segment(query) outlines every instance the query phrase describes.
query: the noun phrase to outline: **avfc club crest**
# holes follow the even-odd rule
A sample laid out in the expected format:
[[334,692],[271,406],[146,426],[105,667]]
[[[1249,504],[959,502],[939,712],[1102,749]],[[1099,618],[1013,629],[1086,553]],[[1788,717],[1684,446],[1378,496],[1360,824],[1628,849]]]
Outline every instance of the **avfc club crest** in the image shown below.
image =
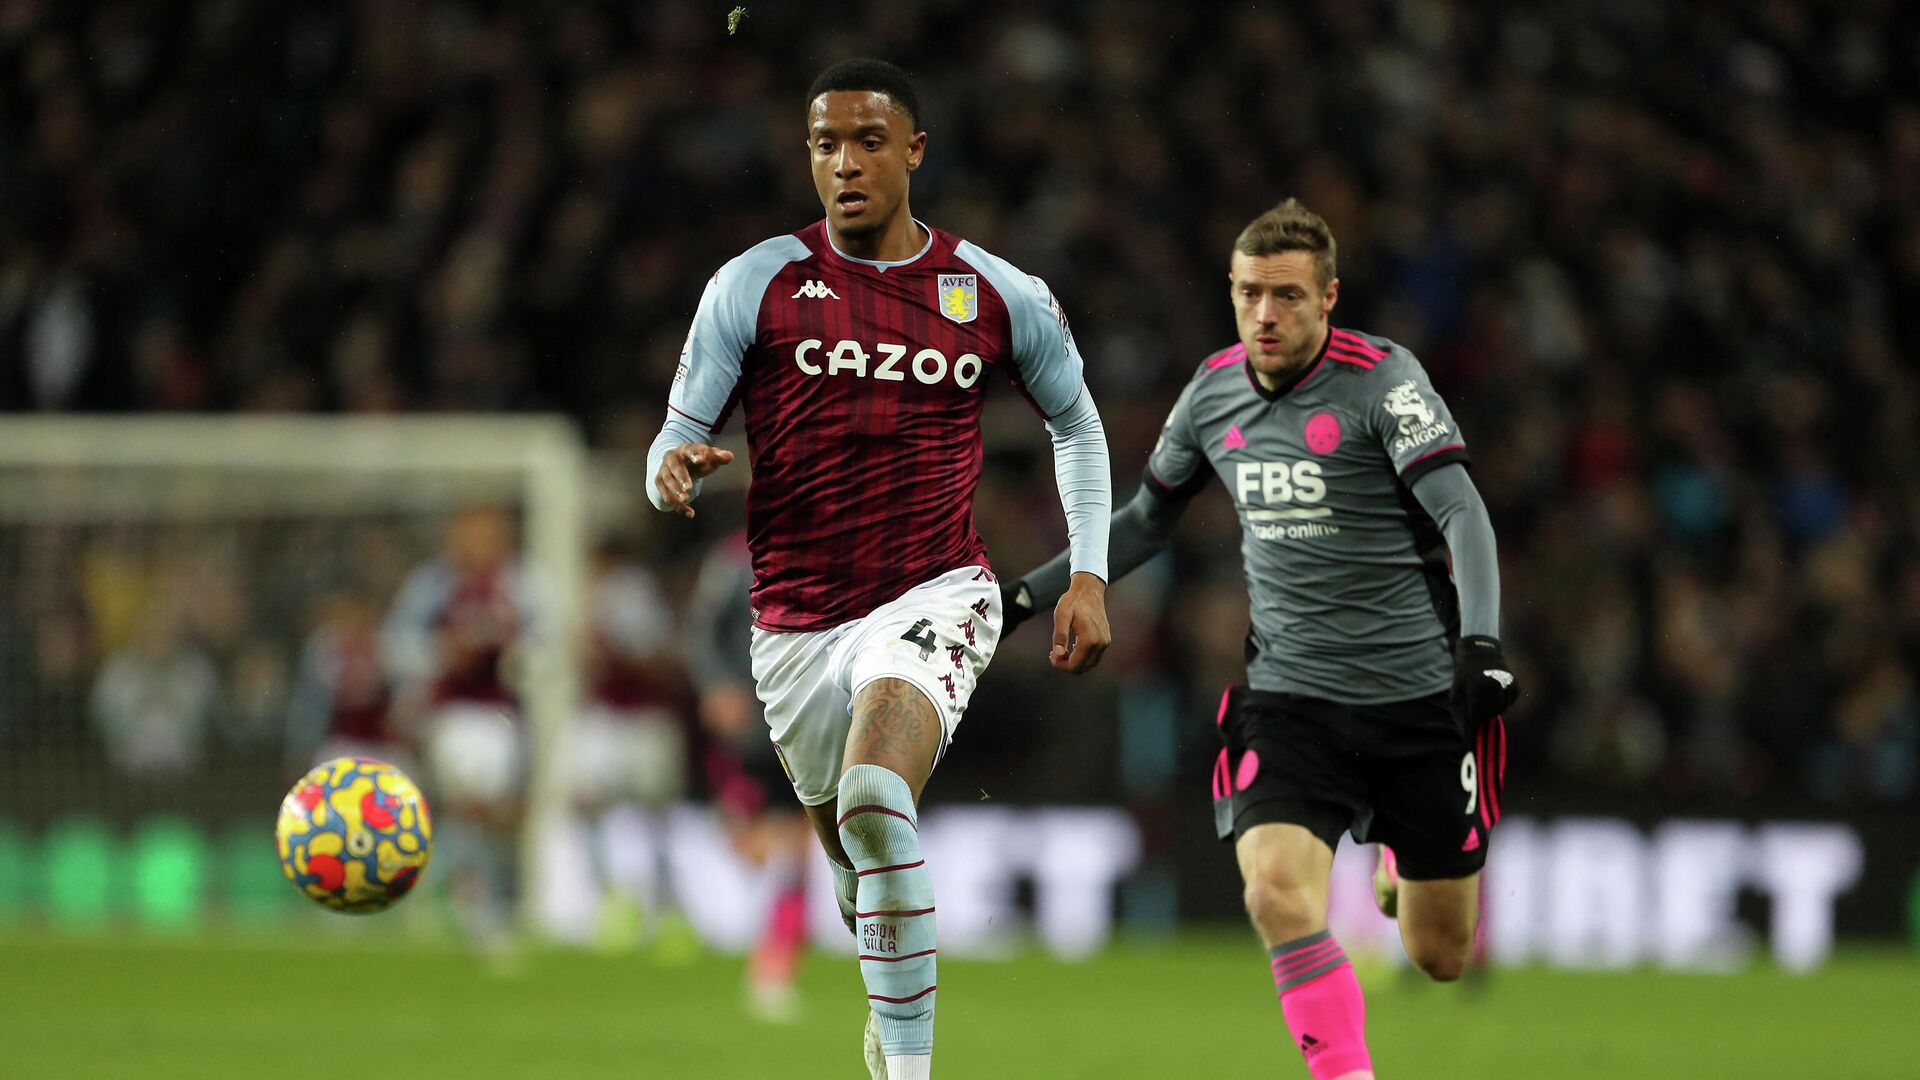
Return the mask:
[[937,275],[937,305],[942,315],[952,321],[963,324],[976,320],[978,309],[977,275]]

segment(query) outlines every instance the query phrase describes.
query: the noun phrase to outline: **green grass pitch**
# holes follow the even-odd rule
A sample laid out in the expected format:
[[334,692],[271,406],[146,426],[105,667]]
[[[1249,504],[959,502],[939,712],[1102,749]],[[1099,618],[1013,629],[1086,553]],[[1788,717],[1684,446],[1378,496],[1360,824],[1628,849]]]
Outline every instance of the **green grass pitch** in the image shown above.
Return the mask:
[[[0,939],[0,1075],[13,1080],[123,1076],[148,1080],[288,1077],[537,1078],[544,1080],[767,1078],[858,1080],[863,999],[852,961],[815,955],[803,971],[804,1018],[791,1027],[747,1020],[740,1010],[740,960],[720,957],[667,967],[642,958],[545,951],[527,955],[515,976],[490,975],[466,955],[417,945],[381,945],[336,932],[303,941],[36,937],[17,931]],[[1389,968],[1364,970],[1376,1067],[1383,1078],[1911,1077],[1920,1074],[1920,959],[1907,952],[1848,952],[1820,973],[1802,978],[1762,969],[1734,977],[1499,970],[1479,992],[1414,983]],[[937,1074],[945,1078],[1171,1078],[1306,1077],[1273,1000],[1264,957],[1249,938],[1224,932],[1124,945],[1087,964],[1065,964],[1034,957],[1005,962],[942,961]]]

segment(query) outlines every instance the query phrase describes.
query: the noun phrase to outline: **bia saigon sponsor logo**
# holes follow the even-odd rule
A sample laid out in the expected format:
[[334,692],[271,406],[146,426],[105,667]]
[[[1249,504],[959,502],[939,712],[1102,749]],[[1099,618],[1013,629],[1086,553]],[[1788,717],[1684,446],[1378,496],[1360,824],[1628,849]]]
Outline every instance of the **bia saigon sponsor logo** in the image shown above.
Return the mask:
[[1432,442],[1449,433],[1450,426],[1440,419],[1427,403],[1413,380],[1406,380],[1389,389],[1382,402],[1383,408],[1396,418],[1400,435],[1392,443],[1392,452],[1396,455]]

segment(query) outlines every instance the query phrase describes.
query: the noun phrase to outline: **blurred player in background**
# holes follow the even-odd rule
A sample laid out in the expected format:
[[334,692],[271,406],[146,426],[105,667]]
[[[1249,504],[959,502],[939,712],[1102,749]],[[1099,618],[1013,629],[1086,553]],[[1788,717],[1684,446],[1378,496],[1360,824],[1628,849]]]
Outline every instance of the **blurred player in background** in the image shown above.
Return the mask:
[[[1230,255],[1230,292],[1241,342],[1204,360],[1167,419],[1137,496],[1113,521],[1114,570],[1123,576],[1163,548],[1188,502],[1217,474],[1237,504],[1252,617],[1247,646],[1249,687],[1233,687],[1220,703],[1219,724],[1225,743],[1212,781],[1221,838],[1235,838],[1248,911],[1266,947],[1286,1020],[1316,1080],[1371,1078],[1360,986],[1325,921],[1334,849],[1342,832],[1389,846],[1398,859],[1398,883],[1383,882],[1382,909],[1397,907],[1403,944],[1414,963],[1437,981],[1455,980],[1468,962],[1475,931],[1479,878],[1498,813],[1506,750],[1502,714],[1517,692],[1498,640],[1499,584],[1494,531],[1468,472],[1466,443],[1417,359],[1393,341],[1329,325],[1339,291],[1335,239],[1321,217],[1290,199],[1247,225]],[[1068,574],[1064,555],[1006,587],[1010,625],[1061,594]]]
[[321,598],[315,606],[314,626],[303,645],[288,709],[287,765],[295,778],[320,762],[343,756],[368,757],[391,762],[412,775],[415,771],[412,751],[391,724],[392,688],[381,653],[379,609],[366,595],[344,589]]
[[668,890],[665,886],[666,812],[685,794],[689,746],[682,710],[686,698],[672,614],[651,572],[611,542],[597,548],[591,572],[586,650],[588,705],[568,748],[573,762],[573,792],[600,885],[603,941],[615,945],[628,943],[637,922],[642,933],[657,934],[665,924]]
[[1071,541],[1071,572],[1055,617],[1054,663],[1077,672],[1092,667],[1109,640],[1103,601],[1110,494],[1104,433],[1063,314],[1045,284],[963,240],[919,224],[908,208],[909,179],[927,149],[916,95],[905,73],[884,62],[854,59],[827,69],[809,91],[805,135],[825,221],[755,246],[723,267],[707,286],[670,391],[668,419],[649,452],[650,496],[659,509],[691,517],[700,479],[733,459],[708,443],[738,406],[744,414],[752,469],[747,528],[753,571],[751,667],[773,740],[833,866],[843,914],[856,931],[870,1007],[865,1055],[872,1076],[908,1080],[930,1075],[936,981],[933,894],[917,833],[917,802],[998,642],[1001,598],[971,512],[983,458],[979,417],[992,369],[1016,382],[1041,414],[1054,440],[1056,472]]
[[103,660],[91,696],[91,710],[109,760],[121,776],[176,777],[189,775],[202,765],[219,703],[220,679],[215,663],[190,635],[185,613],[175,604],[155,603],[142,613],[136,634]]
[[706,778],[739,855],[778,874],[781,882],[747,969],[747,1007],[765,1020],[788,1021],[796,1014],[794,980],[807,934],[805,861],[813,846],[813,832],[806,815],[780,793],[788,784],[755,694],[750,658],[752,621],[747,599],[754,580],[745,533],[736,531],[714,547],[701,566],[687,613],[686,655],[698,691],[700,722],[711,739],[705,762]]
[[487,952],[499,958],[510,945],[508,913],[513,882],[514,832],[520,817],[526,765],[526,739],[519,721],[519,696],[512,671],[517,646],[540,629],[537,607],[517,556],[514,523],[504,510],[484,505],[460,512],[449,523],[441,556],[416,568],[404,583],[382,630],[384,654],[397,688],[396,706],[415,728],[424,767],[423,785],[435,814],[437,853],[465,933]]

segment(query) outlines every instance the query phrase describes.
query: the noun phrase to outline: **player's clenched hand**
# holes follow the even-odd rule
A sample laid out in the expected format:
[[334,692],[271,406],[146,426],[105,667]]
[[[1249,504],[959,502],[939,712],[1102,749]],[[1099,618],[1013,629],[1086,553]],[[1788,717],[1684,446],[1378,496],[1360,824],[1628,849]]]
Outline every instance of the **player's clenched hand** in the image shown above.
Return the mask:
[[690,518],[696,516],[692,506],[694,481],[710,474],[733,459],[733,452],[699,443],[684,443],[667,452],[655,477],[655,483],[669,510]]
[[1470,635],[1460,639],[1455,649],[1455,674],[1452,695],[1453,708],[1470,734],[1482,724],[1504,713],[1518,697],[1519,687],[1497,639],[1481,635]]
[[1076,572],[1066,593],[1057,604],[1054,615],[1053,648],[1049,659],[1053,667],[1077,674],[1092,670],[1112,640],[1104,604],[1105,582],[1092,573]]

